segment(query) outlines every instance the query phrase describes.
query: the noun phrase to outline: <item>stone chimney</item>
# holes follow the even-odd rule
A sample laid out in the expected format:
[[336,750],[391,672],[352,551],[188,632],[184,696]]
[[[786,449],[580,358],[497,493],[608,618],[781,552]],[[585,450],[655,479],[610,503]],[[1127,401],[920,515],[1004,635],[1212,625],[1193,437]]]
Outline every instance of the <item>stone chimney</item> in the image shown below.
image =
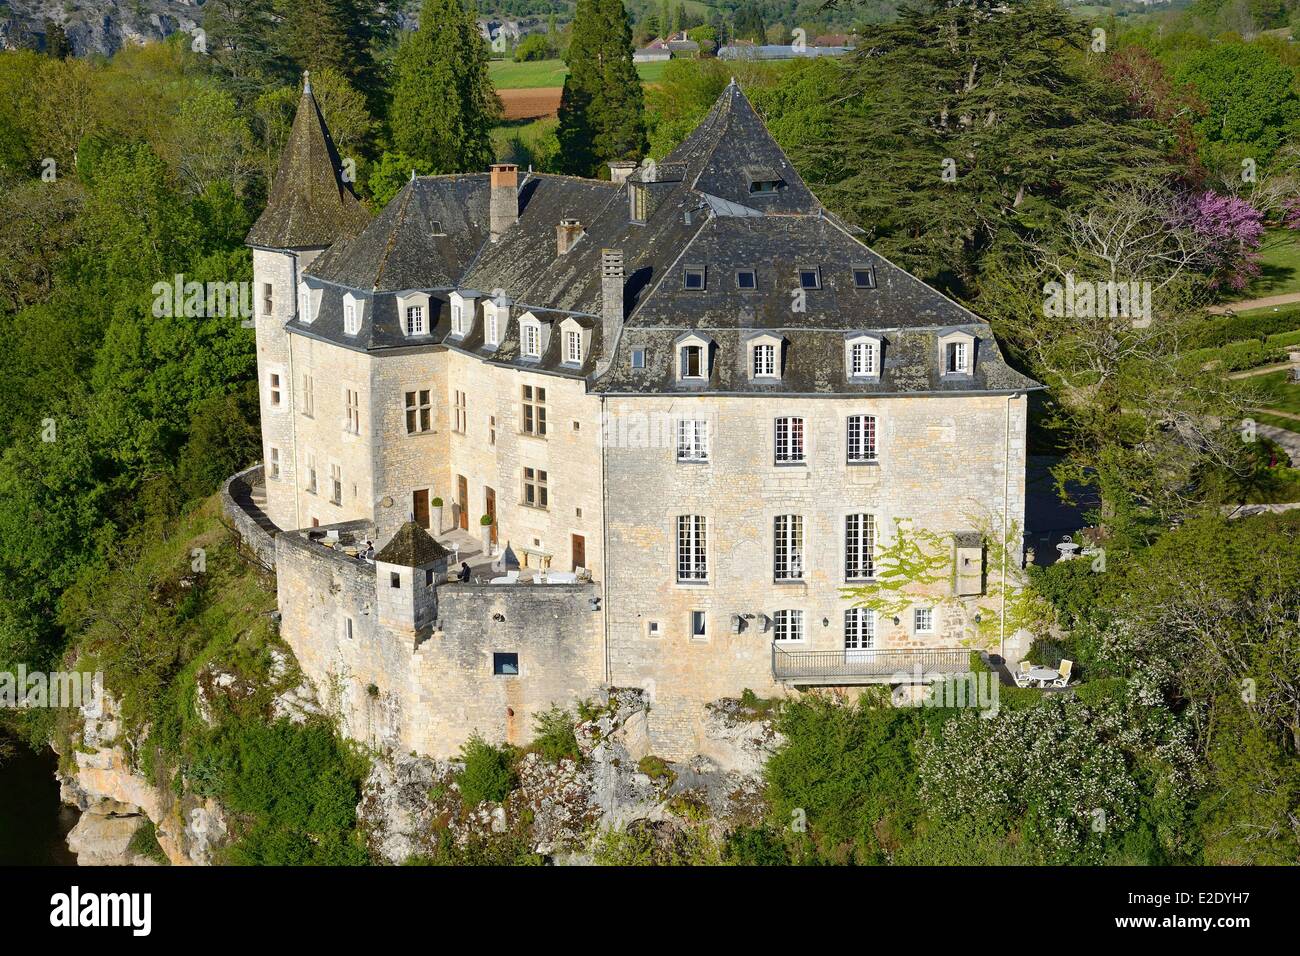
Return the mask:
[[505,232],[518,218],[518,166],[502,163],[490,166],[490,239],[497,242]]
[[584,234],[585,230],[580,220],[566,218],[561,221],[556,230],[557,255],[565,255],[576,241]]
[[601,259],[601,292],[602,350],[607,361],[612,356],[614,345],[624,320],[624,285],[625,279],[624,258],[622,250],[603,249]]
[[637,168],[637,163],[633,161],[613,161],[608,164],[611,181],[616,184],[620,184],[625,183],[630,176]]

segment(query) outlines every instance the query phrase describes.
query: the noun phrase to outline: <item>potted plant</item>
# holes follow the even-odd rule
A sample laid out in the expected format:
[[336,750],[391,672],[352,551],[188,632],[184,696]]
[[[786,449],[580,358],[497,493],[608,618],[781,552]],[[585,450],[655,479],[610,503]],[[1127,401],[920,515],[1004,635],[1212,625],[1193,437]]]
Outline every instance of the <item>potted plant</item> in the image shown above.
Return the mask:
[[483,550],[484,554],[491,554],[491,545],[493,517],[485,514],[480,519],[480,523],[482,536]]
[[441,534],[443,530],[443,499],[436,496],[430,501],[435,513],[435,534]]

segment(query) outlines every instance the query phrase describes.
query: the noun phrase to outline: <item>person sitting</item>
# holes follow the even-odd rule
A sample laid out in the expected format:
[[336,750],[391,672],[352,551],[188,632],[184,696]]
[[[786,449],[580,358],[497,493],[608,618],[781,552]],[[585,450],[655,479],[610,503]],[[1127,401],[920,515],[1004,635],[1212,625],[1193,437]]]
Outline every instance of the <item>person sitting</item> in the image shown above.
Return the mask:
[[458,576],[458,580],[463,583],[468,583],[470,579],[470,568],[467,562],[462,562]]

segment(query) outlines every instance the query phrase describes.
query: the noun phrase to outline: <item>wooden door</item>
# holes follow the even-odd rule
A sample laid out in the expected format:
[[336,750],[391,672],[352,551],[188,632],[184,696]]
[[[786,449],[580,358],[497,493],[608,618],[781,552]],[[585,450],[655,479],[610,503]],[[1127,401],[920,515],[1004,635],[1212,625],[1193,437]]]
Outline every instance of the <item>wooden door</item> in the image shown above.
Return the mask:
[[427,530],[430,526],[429,494],[427,489],[420,489],[413,492],[413,520],[421,527]]
[[457,499],[459,515],[459,526],[461,530],[467,531],[469,526],[468,519],[468,503],[467,480],[464,476],[457,475]]
[[497,545],[498,541],[498,529],[496,519],[496,501],[494,488],[489,487],[485,487],[485,513],[492,521],[490,528],[490,541],[493,546]]
[[585,548],[585,538],[581,535],[573,534],[571,537],[572,565],[571,570],[575,571],[580,567],[586,567]]

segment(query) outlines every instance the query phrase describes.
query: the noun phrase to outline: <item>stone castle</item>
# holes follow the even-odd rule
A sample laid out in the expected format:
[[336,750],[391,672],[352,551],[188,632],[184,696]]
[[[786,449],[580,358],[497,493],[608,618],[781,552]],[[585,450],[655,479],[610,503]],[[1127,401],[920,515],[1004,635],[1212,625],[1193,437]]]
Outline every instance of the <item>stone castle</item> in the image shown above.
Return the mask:
[[[875,253],[814,197],[733,81],[695,131],[660,163],[611,163],[609,182],[542,174],[499,163],[483,174],[413,177],[373,220],[351,191],[308,82],[265,210],[251,231],[264,463],[237,480],[243,517],[276,567],[282,635],[349,735],[377,746],[447,756],[472,734],[526,743],[537,712],[617,686],[645,688],[652,748],[669,759],[693,754],[706,703],[750,689],[760,696],[905,681],[904,675],[966,670],[972,647],[983,647],[978,612],[1024,523],[1026,396],[1040,386],[1007,366],[986,322]],[[900,521],[944,540],[952,566],[895,612],[879,613],[843,590],[872,584]]]

